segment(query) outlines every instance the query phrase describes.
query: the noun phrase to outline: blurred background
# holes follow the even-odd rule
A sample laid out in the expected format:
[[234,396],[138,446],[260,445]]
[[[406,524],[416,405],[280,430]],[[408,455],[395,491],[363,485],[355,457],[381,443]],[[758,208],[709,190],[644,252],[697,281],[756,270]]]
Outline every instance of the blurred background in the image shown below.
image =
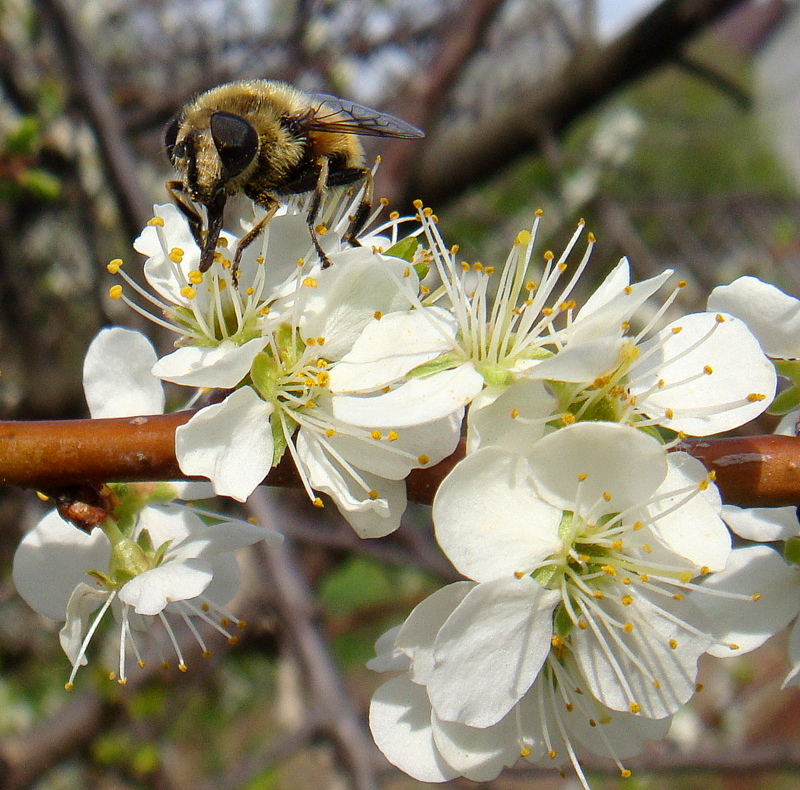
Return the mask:
[[[800,7],[790,0],[128,0],[0,0],[0,409],[3,419],[57,419],[85,416],[80,369],[87,344],[102,325],[119,324],[152,331],[120,303],[109,301],[106,262],[119,256],[134,270],[139,258],[130,247],[171,178],[163,147],[163,127],[193,94],[223,82],[254,77],[286,80],[306,90],[333,93],[397,115],[427,131],[424,141],[365,140],[370,161],[381,152],[376,191],[403,213],[417,197],[437,212],[445,240],[470,261],[501,264],[518,230],[530,226],[535,208],[544,209],[540,250],[563,248],[581,216],[598,239],[590,275],[597,281],[625,254],[638,280],[672,266],[687,283],[681,308],[700,310],[711,287],[751,273],[800,296]],[[69,667],[57,641],[58,626],[34,614],[16,595],[9,573],[16,543],[45,508],[30,492],[5,490],[0,503],[0,790],[107,788],[290,790],[422,788],[384,763],[362,728],[371,691],[383,680],[364,668],[375,638],[438,586],[457,577],[437,552],[425,508],[411,511],[401,532],[380,541],[360,541],[326,509],[327,522],[296,492],[270,490],[259,500],[260,516],[290,536],[290,563],[282,569],[258,550],[242,556],[244,585],[235,605],[250,625],[236,650],[215,644],[215,659],[194,661],[185,675],[147,671],[123,690],[90,663],[70,695],[63,691]],[[748,657],[703,665],[704,692],[677,717],[670,739],[632,763],[634,778],[623,782],[612,767],[587,761],[594,788],[800,788],[800,700],[796,692],[778,690],[786,671],[778,639]],[[511,769],[485,788],[577,787],[574,778]],[[153,336],[165,353],[169,338]],[[478,787],[457,780],[447,787]]]

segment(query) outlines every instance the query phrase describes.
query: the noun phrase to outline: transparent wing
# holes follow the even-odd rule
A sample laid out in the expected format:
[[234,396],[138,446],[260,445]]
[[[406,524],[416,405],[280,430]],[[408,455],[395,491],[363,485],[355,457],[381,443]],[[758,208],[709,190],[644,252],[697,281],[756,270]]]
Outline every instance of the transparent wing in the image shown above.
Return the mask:
[[403,138],[424,138],[424,132],[399,118],[363,105],[327,94],[309,94],[313,100],[320,102],[320,105],[311,116],[305,125],[307,129],[314,131],[324,131],[358,135]]

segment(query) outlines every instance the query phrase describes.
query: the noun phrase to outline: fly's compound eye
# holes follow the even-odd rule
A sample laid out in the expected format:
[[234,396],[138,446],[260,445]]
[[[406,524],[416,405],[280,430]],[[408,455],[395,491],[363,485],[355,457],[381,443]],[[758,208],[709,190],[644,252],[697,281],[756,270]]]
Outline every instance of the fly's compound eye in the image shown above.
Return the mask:
[[176,143],[179,130],[179,119],[175,116],[166,128],[164,135],[164,141],[167,155],[170,161],[174,164],[177,156],[180,156],[182,152],[176,151]]
[[216,112],[210,118],[210,129],[213,141],[226,174],[230,177],[238,175],[252,162],[258,151],[258,134],[252,125],[241,117],[225,112]]

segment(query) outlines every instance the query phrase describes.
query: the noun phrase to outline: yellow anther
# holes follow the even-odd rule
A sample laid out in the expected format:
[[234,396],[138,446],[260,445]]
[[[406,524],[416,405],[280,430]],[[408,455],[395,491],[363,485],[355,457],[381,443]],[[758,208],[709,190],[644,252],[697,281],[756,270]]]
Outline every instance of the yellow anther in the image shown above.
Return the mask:
[[368,495],[371,500],[375,500],[379,498],[379,493],[375,490],[369,490]]
[[157,216],[151,218],[147,223],[148,226],[154,226],[163,227],[165,223],[163,218]]
[[320,235],[324,235],[328,232],[328,228],[327,227],[323,222],[315,226],[315,231]]
[[319,337],[317,337],[317,344],[320,346],[324,345],[326,341],[325,338],[326,337],[321,336]]
[[710,375],[713,373],[713,368],[709,365],[705,365],[703,369],[703,370],[705,374]]
[[513,408],[510,413],[510,418],[512,419],[516,419],[519,415],[519,409],[517,408]]
[[628,605],[632,604],[633,600],[632,596],[628,595],[626,595],[622,597],[621,601],[624,606],[628,606]]
[[611,501],[612,497],[611,493],[607,491],[602,493],[602,497],[606,502]]
[[536,283],[533,281],[528,281],[525,285],[525,289],[529,292],[533,292],[537,287]]
[[531,749],[527,747],[520,749],[520,756],[524,758],[525,757],[529,756],[531,753]]
[[665,408],[665,417],[670,420],[674,418],[674,412],[671,408],[667,408],[666,410]]
[[551,749],[549,750],[548,751],[548,757],[551,759],[555,759],[558,753],[556,750]]
[[678,326],[671,328],[671,334],[676,335],[683,331],[683,327],[679,326]]
[[542,216],[544,212],[542,208],[537,208],[534,213],[536,215],[534,216],[540,217]]
[[329,438],[333,437],[336,433],[335,429],[331,428],[330,428],[325,431],[325,435],[328,439]]
[[766,395],[759,393],[751,393],[746,397],[747,401],[752,403],[754,402],[758,402],[762,401],[766,399]]
[[396,431],[392,430],[387,434],[387,438],[389,442],[395,441],[399,438],[399,434]]
[[255,289],[252,287],[247,287],[249,288],[245,289],[245,293],[247,296],[251,296],[255,293]]
[[701,683],[697,683],[695,687],[696,692],[699,693],[703,691],[704,687],[705,686]]
[[632,623],[628,622],[623,625],[622,629],[624,632],[629,634],[633,632],[634,628]]
[[725,317],[721,314],[716,314],[715,319],[717,323],[723,323],[726,321]]
[[641,712],[641,707],[638,703],[632,702],[630,703],[629,704],[629,711],[634,714],[637,714]]
[[185,664],[182,663],[178,665],[178,670],[184,673],[187,672],[188,668]]
[[615,577],[617,574],[617,570],[612,566],[608,565],[604,565],[601,569],[606,575],[613,576]]
[[755,602],[761,599],[762,595],[757,593],[751,596],[751,600]]
[[617,551],[621,551],[623,548],[623,541],[621,540],[617,540],[613,542],[612,543],[612,548]]
[[389,219],[393,221],[399,219],[400,215],[398,211],[391,211],[389,215]]
[[312,502],[312,503],[315,507],[322,508],[324,507],[324,503],[320,497],[316,497]]
[[121,285],[118,284],[113,286],[109,289],[109,297],[114,300],[120,299],[122,295],[123,290]]
[[191,286],[187,285],[180,289],[180,294],[185,298],[190,300],[196,298],[196,290]]
[[168,256],[171,261],[175,263],[180,263],[183,259],[185,253],[183,249],[176,247],[170,251]]
[[461,261],[463,262],[459,265],[461,265],[462,271],[466,272],[470,271],[470,265],[466,262]]
[[676,593],[672,595],[672,599],[679,601],[684,600],[685,596],[684,595],[679,593]]
[[421,465],[426,465],[430,462],[429,456],[428,456],[424,454],[419,456],[418,455],[417,462]]
[[554,255],[552,251],[549,250],[544,252],[543,256],[544,260],[549,262],[553,260],[555,256]]
[[621,769],[620,771],[620,775],[621,777],[626,779],[631,777],[632,773],[630,769]]
[[678,641],[674,639],[670,639],[668,643],[669,647],[673,650],[677,649],[678,645]]
[[639,579],[640,577],[640,581],[644,583],[648,583],[649,581],[649,575],[647,574],[640,574]]
[[107,271],[111,274],[117,274],[119,270],[123,265],[123,261],[118,258],[110,261],[107,265]]
[[532,234],[527,230],[521,230],[517,235],[514,243],[521,246],[530,244],[532,240]]
[[370,437],[374,440],[378,441],[378,440],[382,439],[382,435],[380,431],[376,429],[370,433]]
[[586,480],[588,476],[586,473],[579,473],[577,476],[577,481],[582,482]]
[[313,288],[317,288],[318,284],[317,280],[310,276],[303,279],[302,285],[306,287]]
[[37,491],[36,496],[42,501],[48,501],[49,497],[45,494],[41,492]]
[[202,657],[207,659],[212,657],[212,651],[211,651],[207,649],[202,651]]
[[383,314],[382,313],[381,311],[375,311],[373,315],[374,319],[379,320],[381,319]]
[[632,287],[629,285],[623,289],[623,290],[625,294],[630,295],[632,292]]
[[641,521],[638,521],[633,524],[632,530],[637,531],[642,529],[644,525]]
[[575,416],[569,413],[564,413],[561,417],[561,421],[565,426],[575,424],[576,420]]

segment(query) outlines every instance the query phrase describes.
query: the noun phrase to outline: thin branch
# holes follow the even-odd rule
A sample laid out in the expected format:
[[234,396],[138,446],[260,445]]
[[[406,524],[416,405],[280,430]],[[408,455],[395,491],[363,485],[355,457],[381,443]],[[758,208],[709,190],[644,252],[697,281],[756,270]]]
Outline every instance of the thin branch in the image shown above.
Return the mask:
[[[351,774],[355,790],[377,790],[374,766],[376,749],[362,726],[325,640],[316,625],[317,610],[314,596],[298,566],[290,541],[286,540],[282,546],[270,546],[263,542],[256,546],[265,568],[267,582],[282,629],[288,636],[294,653],[304,672],[312,701],[324,720],[323,725],[336,745],[342,760]],[[276,520],[272,509],[262,491],[257,490],[248,501],[251,512],[261,524],[270,525]]]
[[139,181],[140,168],[126,140],[117,110],[109,98],[107,85],[102,80],[101,71],[93,61],[74,24],[74,13],[65,8],[60,0],[36,0],[36,6],[53,29],[55,40],[61,51],[64,71],[74,95],[94,133],[101,152],[102,162],[118,204],[125,231],[131,239],[135,238],[151,216],[151,208]]
[[445,129],[425,146],[416,162],[405,198],[420,198],[428,205],[438,208],[470,187],[495,175],[520,157],[537,151],[543,128],[559,133],[567,126],[623,86],[637,79],[672,58],[687,41],[742,0],[664,0],[625,34],[605,46],[581,48],[564,71],[556,74],[545,84],[523,87],[513,103],[460,129]]
[[[115,482],[134,482],[187,479],[180,469],[175,454],[175,429],[187,422],[194,412],[183,411],[172,414],[110,419],[58,421],[0,421],[0,483],[54,493],[70,487]],[[761,435],[729,438],[703,438],[687,440],[681,447],[715,471],[717,483],[726,502],[742,506],[767,506],[800,505],[800,437]],[[430,505],[439,484],[464,454],[463,444],[457,452],[433,467],[414,470],[407,479],[409,500]],[[267,485],[296,486],[300,483],[291,464],[285,459],[264,478]]]

